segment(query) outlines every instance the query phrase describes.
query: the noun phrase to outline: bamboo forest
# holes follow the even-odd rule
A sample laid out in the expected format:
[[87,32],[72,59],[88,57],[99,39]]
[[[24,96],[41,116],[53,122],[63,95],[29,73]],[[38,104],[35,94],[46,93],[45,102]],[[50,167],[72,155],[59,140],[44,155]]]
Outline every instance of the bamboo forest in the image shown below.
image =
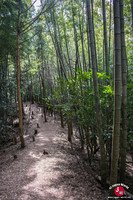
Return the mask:
[[96,200],[119,199],[133,199],[133,0],[0,0],[0,200]]

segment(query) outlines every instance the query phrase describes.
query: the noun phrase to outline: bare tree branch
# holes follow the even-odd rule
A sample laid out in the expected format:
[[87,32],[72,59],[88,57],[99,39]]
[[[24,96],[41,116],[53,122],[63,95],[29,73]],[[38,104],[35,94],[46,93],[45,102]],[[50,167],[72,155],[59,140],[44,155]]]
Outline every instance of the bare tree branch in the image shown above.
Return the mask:
[[[27,33],[25,32],[31,25],[32,27],[32,23],[33,24],[38,20],[40,16],[49,10],[54,7],[54,5],[58,2],[56,2],[52,5],[50,5],[44,12],[43,9],[45,8],[46,4],[44,5],[42,10],[39,15],[37,15],[29,25],[29,26],[25,28],[25,29],[21,31],[21,35]],[[42,11],[43,11],[43,12],[42,13]]]
[[29,28],[25,26],[29,25],[29,27],[31,23],[31,26],[33,22],[37,19],[38,19],[38,15],[39,17],[47,4],[46,2],[42,7],[41,10],[40,14],[39,14],[35,17],[29,21],[29,22],[22,26],[22,29],[24,27]]
[[36,0],[32,3],[34,4],[31,4],[29,8],[19,14],[23,14],[26,13],[29,9],[30,11],[30,8],[34,5],[37,0]]

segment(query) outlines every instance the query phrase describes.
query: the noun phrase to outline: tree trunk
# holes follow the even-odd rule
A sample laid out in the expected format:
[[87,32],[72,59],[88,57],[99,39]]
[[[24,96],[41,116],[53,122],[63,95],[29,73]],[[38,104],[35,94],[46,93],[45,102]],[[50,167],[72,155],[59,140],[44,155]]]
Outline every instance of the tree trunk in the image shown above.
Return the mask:
[[71,65],[69,52],[68,47],[68,42],[66,34],[66,27],[64,22],[63,9],[62,10],[63,24],[63,28],[65,40],[66,49],[67,51],[68,63],[71,75],[72,76],[73,72],[72,74],[72,69]]
[[72,131],[72,120],[70,120],[72,119],[68,120],[68,141],[71,142],[71,137],[73,132]]
[[105,47],[104,43],[105,43],[103,38],[103,72],[105,72],[105,57],[104,59],[105,51]]
[[82,49],[82,53],[83,67],[83,71],[87,71],[86,62],[85,54],[84,47],[84,38],[83,31],[84,25],[83,27],[84,22],[83,24],[84,9],[83,8],[83,13],[82,20],[80,20],[81,16],[80,15],[80,10],[79,13],[79,26],[81,39]]
[[79,58],[80,54],[79,56],[79,50],[77,36],[77,32],[75,24],[75,19],[74,14],[75,16],[74,11],[73,4],[73,0],[71,1],[72,3],[72,14],[73,22],[74,36],[75,43],[76,55],[75,69],[75,78],[76,76],[76,72],[77,66],[79,69],[81,65],[80,64],[80,56]]
[[110,50],[111,36],[111,16],[112,18],[111,11],[111,4],[112,0],[110,0],[110,16],[109,29],[109,66],[110,64]]
[[89,133],[86,127],[85,132],[85,136],[86,142],[86,146],[88,157],[89,163],[91,166],[91,157],[89,147],[90,142],[89,139]]
[[[90,52],[90,44],[89,31],[89,27],[87,19],[86,20],[86,27],[87,37],[87,41],[88,53],[89,67],[89,69],[92,69],[91,57]],[[86,16],[87,16],[87,8],[86,10]],[[87,18],[87,17],[86,17],[86,18]]]
[[94,36],[92,20],[90,9],[90,0],[86,0],[87,13],[88,19],[87,18],[89,25],[89,29],[91,45],[91,51],[92,63],[93,79],[93,83],[95,99],[95,103],[96,117],[97,128],[99,139],[100,149],[100,153],[101,161],[100,159],[101,169],[101,179],[102,185],[105,185],[106,183],[106,177],[107,173],[106,171],[107,169],[105,149],[104,145],[104,141],[103,139],[101,126],[102,126],[101,122],[100,105],[99,99],[98,82],[97,72],[96,61],[96,54],[95,47]]
[[50,27],[48,23],[48,21],[46,15],[45,16],[46,21],[49,31],[50,35],[56,51],[57,56],[59,59],[60,67],[63,73],[65,79],[68,80],[66,73],[66,72],[63,59],[62,59],[60,50],[58,41],[57,36],[56,26],[54,14],[54,9],[53,11],[52,15],[53,13],[52,20],[53,18],[54,33],[54,39],[51,32]]
[[19,6],[18,17],[18,21],[17,36],[17,87],[18,97],[19,113],[19,134],[21,143],[21,147],[23,148],[25,147],[25,143],[23,135],[23,131],[22,118],[22,105],[21,98],[20,83],[20,62],[19,47],[20,31],[20,12],[21,4],[21,0],[19,0]]
[[122,81],[122,130],[120,136],[120,180],[123,184],[125,182],[125,178],[126,162],[126,154],[127,136],[127,69],[126,52],[125,39],[124,26],[124,22],[123,5],[123,0],[120,0],[120,20],[121,38],[121,59]]
[[132,38],[133,36],[133,0],[131,0],[131,8],[132,20]]
[[103,20],[104,34],[104,39],[105,51],[105,55],[106,69],[106,74],[109,75],[109,62],[108,49],[107,34],[106,18],[106,11],[105,4],[105,0],[102,0],[102,4],[103,16]]
[[91,0],[91,8],[90,13],[92,10],[92,28],[94,35],[93,33],[94,37],[94,41],[95,49],[96,61],[95,60],[96,64],[96,68],[98,72],[97,58],[96,46],[95,37],[94,24],[94,20],[93,7],[93,3],[94,5],[93,0]]
[[114,69],[115,75],[114,79],[115,83],[114,100],[114,118],[113,127],[112,146],[111,165],[110,184],[111,185],[115,184],[117,183],[118,173],[118,168],[119,150],[119,146],[120,128],[120,123],[121,111],[120,113],[121,107],[121,46],[120,27],[120,11],[119,0],[115,0],[113,1],[114,17],[114,37],[115,43],[114,41],[115,49],[115,64]]
[[31,75],[31,103],[34,104],[34,100],[33,91],[33,86],[32,77],[32,73]]
[[44,118],[45,122],[47,122],[46,111],[46,98],[45,100],[46,96],[45,83],[44,71],[44,67],[42,67],[42,77],[41,75],[43,89],[43,99],[44,97],[43,104]]

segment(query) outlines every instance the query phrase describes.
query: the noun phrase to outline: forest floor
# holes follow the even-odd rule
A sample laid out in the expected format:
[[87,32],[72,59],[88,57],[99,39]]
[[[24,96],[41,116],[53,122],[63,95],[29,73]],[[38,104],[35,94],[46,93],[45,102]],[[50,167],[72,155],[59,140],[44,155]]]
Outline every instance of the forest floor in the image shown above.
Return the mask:
[[[16,145],[7,146],[1,150],[0,155],[0,200],[99,200],[103,200],[108,199],[108,191],[103,189],[94,177],[94,172],[89,166],[85,158],[85,155],[79,149],[79,139],[73,138],[74,142],[73,148],[72,150],[71,145],[67,140],[67,128],[60,128],[60,120],[58,116],[56,116],[56,120],[53,116],[47,116],[48,122],[44,122],[42,115],[42,109],[37,106],[37,104],[31,104],[31,114],[33,110],[34,115],[29,115],[29,110],[30,104],[28,103],[24,105],[25,114],[25,125],[27,120],[28,122],[25,128],[26,132],[25,135],[26,147],[23,149],[20,148],[20,142]],[[31,135],[35,134],[34,133],[35,129],[37,129],[38,133],[35,137],[35,141],[33,142]],[[44,149],[48,154],[43,154]],[[16,159],[14,159],[14,155],[18,155]],[[40,128],[37,128],[37,123],[39,124]]]

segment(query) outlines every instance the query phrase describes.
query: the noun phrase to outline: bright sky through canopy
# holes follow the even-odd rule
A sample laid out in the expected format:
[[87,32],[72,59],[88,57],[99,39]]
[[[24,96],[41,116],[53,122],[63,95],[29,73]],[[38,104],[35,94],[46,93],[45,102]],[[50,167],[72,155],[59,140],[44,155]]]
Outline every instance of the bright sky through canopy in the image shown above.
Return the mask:
[[[40,4],[40,0],[37,0],[34,5],[36,12],[39,8]],[[34,1],[36,0],[32,0],[32,4]]]

